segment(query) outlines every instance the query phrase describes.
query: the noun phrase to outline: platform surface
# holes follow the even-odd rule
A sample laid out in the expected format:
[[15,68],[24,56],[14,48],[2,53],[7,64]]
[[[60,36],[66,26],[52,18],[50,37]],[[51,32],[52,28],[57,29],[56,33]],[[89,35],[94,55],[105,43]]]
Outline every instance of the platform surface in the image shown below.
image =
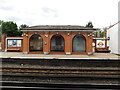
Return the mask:
[[120,56],[114,54],[108,53],[95,53],[92,55],[50,55],[36,54],[23,54],[23,52],[0,52],[0,58],[36,58],[51,59],[120,59]]

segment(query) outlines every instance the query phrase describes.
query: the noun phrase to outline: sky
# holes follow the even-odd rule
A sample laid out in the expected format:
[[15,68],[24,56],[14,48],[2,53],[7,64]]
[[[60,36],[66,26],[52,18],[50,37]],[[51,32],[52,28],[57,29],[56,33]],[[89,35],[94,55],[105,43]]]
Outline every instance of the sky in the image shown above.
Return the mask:
[[30,26],[43,25],[76,25],[85,26],[90,20],[93,24],[94,28],[103,28],[118,22],[118,4],[119,0],[0,0],[0,20],[8,21],[12,21],[15,22],[19,26],[22,24],[26,24]]

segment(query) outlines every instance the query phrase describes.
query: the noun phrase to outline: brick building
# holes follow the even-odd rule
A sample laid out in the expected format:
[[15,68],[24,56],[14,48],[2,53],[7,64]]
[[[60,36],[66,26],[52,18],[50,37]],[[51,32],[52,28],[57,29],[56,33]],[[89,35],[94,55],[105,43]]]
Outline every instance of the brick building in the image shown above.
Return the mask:
[[[93,53],[92,48],[92,44],[93,40],[91,34],[89,34],[96,30],[97,29],[84,27],[83,26],[71,25],[41,25],[39,26],[34,26],[21,29],[21,30],[23,33],[21,39],[22,39],[22,43],[21,48],[22,46],[22,52],[32,54],[58,54],[65,55],[63,54],[78,55],[84,55],[91,54]],[[7,46],[5,47],[9,50]],[[5,41],[4,39],[3,41]],[[4,44],[3,46],[5,46]],[[12,50],[11,48],[10,50]],[[13,50],[15,50],[14,48]],[[7,44],[7,41],[6,42]]]

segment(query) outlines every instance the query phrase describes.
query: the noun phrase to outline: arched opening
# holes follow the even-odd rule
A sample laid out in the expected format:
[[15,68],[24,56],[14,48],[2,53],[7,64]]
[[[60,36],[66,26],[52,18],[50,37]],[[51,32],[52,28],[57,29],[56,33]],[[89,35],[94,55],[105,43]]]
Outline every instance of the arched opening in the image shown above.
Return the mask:
[[58,34],[54,35],[51,39],[51,52],[64,52],[64,39],[61,35]]
[[79,34],[77,35],[73,38],[73,52],[86,52],[86,40],[84,36]]
[[38,52],[43,51],[43,40],[41,36],[37,34],[35,34],[31,36],[30,39],[30,49],[29,47],[30,52],[36,52],[37,51]]

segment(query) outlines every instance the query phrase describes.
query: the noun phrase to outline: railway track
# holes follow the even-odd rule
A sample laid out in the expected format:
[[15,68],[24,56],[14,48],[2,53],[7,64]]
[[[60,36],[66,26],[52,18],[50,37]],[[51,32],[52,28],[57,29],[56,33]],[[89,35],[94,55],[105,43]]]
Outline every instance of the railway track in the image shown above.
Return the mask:
[[120,89],[120,85],[114,84],[115,85],[103,84],[90,84],[80,83],[82,84],[78,83],[73,83],[75,84],[71,83],[45,83],[31,82],[23,82],[9,81],[0,81],[0,83],[1,83],[3,84],[2,89],[2,90],[10,88],[8,89],[19,89],[21,88],[26,90],[41,89],[45,89],[49,90],[48,89],[52,90],[50,89],[55,90],[104,90],[102,89],[107,90],[116,90]]
[[22,65],[20,64],[25,65],[37,65],[37,67],[42,66],[47,66],[52,67],[50,66],[57,67],[120,67],[120,60],[118,59],[113,60],[105,59],[38,59],[30,58],[32,59],[28,58],[30,59],[25,58],[27,59],[17,58],[0,58],[2,59],[2,63],[5,64],[13,64]]
[[98,89],[113,90],[119,88],[120,88],[120,61],[118,60],[75,60],[69,59],[71,60],[60,60],[54,59],[50,60],[44,59],[22,59],[24,60],[20,59],[13,58],[15,59],[10,58],[8,59],[4,58],[3,61],[3,67],[0,68],[0,72],[2,72],[2,74],[0,76],[2,76],[2,80],[3,88],[20,88],[33,89],[56,89],[79,90],[94,90]]
[[112,69],[106,68],[108,69],[104,68],[98,68],[94,69],[96,68],[91,69],[87,68],[71,69],[57,69],[53,68],[55,69],[43,68],[2,68],[1,70],[3,74],[10,74],[25,75],[43,75],[41,76],[45,75],[50,76],[54,75],[55,77],[55,75],[58,76],[65,76],[70,77],[68,76],[81,77],[85,76],[88,77],[97,76],[101,77],[99,76],[104,77],[109,77],[120,78],[120,69],[118,68]]

